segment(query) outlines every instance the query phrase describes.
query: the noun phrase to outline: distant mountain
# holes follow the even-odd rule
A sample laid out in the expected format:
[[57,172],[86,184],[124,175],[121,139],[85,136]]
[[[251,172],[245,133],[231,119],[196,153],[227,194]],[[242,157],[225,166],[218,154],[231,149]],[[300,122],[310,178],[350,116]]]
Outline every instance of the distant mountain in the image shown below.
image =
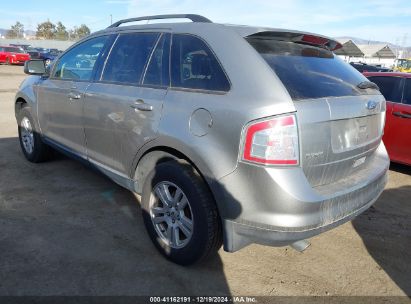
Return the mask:
[[[341,36],[343,37],[334,37],[335,39],[340,40],[351,40],[356,44],[368,44],[372,45],[377,44],[386,44],[393,48],[402,48],[404,47],[397,45],[387,42],[379,41],[362,39],[362,38],[346,36]],[[403,48],[411,49],[411,46],[408,46],[406,47]]]
[[351,40],[356,44],[372,44],[370,45],[379,44],[387,44],[391,46],[397,47],[396,45],[386,42],[372,40],[368,40],[356,37],[344,36],[342,37],[335,37],[335,39],[340,40]]

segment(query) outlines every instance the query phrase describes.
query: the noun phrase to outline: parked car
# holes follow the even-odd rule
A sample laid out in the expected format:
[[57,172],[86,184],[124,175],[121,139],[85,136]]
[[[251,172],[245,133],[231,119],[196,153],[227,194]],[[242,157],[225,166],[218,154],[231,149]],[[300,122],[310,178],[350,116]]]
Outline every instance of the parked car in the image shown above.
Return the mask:
[[28,44],[9,44],[9,46],[21,48],[22,49],[26,52],[27,52],[27,51],[30,47],[30,45]]
[[36,49],[38,52],[38,57],[35,58],[41,59],[45,61],[46,65],[50,65],[52,61],[54,61],[59,55],[60,54],[58,50],[56,49],[37,48]]
[[24,62],[30,59],[30,55],[24,52],[24,50],[20,48],[16,47],[4,46],[0,46],[0,63],[11,64],[24,64]]
[[26,52],[30,55],[31,59],[40,59],[40,52],[36,49],[31,47],[29,48],[28,48]]
[[392,72],[392,69],[387,68],[380,66],[374,65],[370,65],[365,63],[359,62],[350,62],[350,64],[360,72],[362,73],[365,72]]
[[[223,244],[226,251],[233,252],[251,243],[279,246],[290,245],[301,250],[307,245],[306,239],[350,220],[371,206],[385,187],[389,159],[381,139],[385,112],[385,101],[375,85],[331,52],[342,46],[334,39],[308,33],[277,29],[216,24],[199,15],[165,15],[122,20],[78,42],[61,55],[47,74],[42,61],[34,60],[26,63],[25,72],[34,76],[26,78],[16,96],[16,112],[21,148],[28,161],[37,162],[46,160],[51,147],[83,160],[96,168],[127,189],[140,194],[144,221],[153,243],[164,256],[178,264],[191,264],[215,252]],[[190,18],[192,23],[151,24],[127,26],[127,32],[121,25],[135,21],[165,18]]]
[[383,139],[391,161],[411,165],[411,138],[410,134],[411,126],[411,73],[404,73],[394,72],[392,73],[364,73],[365,76],[371,81],[377,84],[387,101],[387,113]]

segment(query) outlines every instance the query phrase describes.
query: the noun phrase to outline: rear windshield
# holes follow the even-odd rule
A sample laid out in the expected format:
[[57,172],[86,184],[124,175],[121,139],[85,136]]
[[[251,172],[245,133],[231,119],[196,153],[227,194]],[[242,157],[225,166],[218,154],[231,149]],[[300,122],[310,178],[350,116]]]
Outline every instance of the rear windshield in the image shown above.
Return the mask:
[[361,73],[326,49],[296,43],[263,38],[246,38],[249,43],[258,51],[280,79],[294,100],[328,97],[349,96],[363,95],[371,92],[375,94],[375,90],[358,89],[357,85],[362,82],[367,80]]

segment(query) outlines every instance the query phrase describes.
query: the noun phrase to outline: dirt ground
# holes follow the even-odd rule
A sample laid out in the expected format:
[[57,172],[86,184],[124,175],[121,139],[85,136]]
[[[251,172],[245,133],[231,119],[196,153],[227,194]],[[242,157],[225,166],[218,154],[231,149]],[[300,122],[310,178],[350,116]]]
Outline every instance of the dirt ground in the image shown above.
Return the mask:
[[402,296],[411,294],[411,168],[392,164],[389,174],[389,182],[385,191],[373,207],[353,221],[312,239],[310,248],[303,253],[296,252],[289,247],[275,248],[253,245],[233,254],[220,251],[219,256],[206,264],[185,268],[169,263],[158,254],[146,234],[140,213],[139,198],[97,173],[77,162],[61,156],[47,163],[33,164],[25,161],[20,150],[14,113],[14,96],[19,84],[25,77],[20,66],[0,66],[0,295],[229,295],[320,295]]

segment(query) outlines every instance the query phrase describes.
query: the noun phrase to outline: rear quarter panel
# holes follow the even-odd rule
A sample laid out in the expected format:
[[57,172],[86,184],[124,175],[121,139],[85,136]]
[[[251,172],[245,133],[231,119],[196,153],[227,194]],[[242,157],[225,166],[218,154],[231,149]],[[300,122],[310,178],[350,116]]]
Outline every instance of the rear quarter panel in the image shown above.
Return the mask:
[[[194,29],[191,34],[196,35],[206,42],[215,54],[226,73],[231,84],[231,90],[225,93],[192,91],[171,88],[168,92],[164,103],[163,114],[159,128],[159,140],[187,155],[199,168],[203,174],[217,180],[235,170],[238,161],[241,148],[241,136],[244,126],[250,121],[266,117],[296,111],[287,91],[260,55],[237,33],[223,26],[216,32],[215,25],[210,27],[202,25]],[[211,117],[210,126],[205,126],[207,134],[200,136],[194,134],[190,127],[197,118],[193,114],[198,108],[209,112]]]

